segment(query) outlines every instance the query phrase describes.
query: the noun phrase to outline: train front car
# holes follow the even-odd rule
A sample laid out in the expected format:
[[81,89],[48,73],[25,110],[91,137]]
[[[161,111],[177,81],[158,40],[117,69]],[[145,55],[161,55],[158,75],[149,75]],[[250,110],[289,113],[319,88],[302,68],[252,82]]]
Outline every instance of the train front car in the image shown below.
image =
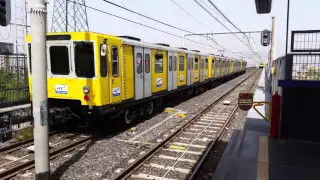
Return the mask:
[[[99,114],[96,108],[109,103],[121,100],[117,97],[109,96],[111,89],[113,93],[121,93],[113,89],[121,85],[116,75],[112,80],[112,84],[106,77],[119,74],[119,68],[118,57],[119,55],[120,39],[115,37],[97,34],[89,32],[71,32],[67,33],[47,33],[47,61],[48,103],[50,110],[50,118],[56,120],[61,120],[76,119],[85,122],[89,114]],[[28,50],[29,87],[32,98],[32,80],[31,53],[31,35],[27,36]],[[112,56],[112,61],[106,58],[108,54]],[[107,71],[107,67],[113,67],[111,72]],[[112,51],[108,50],[109,45]]]

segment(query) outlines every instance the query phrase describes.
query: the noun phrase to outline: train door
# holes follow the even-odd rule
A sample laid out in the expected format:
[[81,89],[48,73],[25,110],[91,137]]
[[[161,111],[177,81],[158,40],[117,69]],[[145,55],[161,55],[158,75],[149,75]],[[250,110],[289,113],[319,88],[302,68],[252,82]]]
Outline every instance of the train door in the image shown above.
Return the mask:
[[142,47],[134,46],[134,58],[135,76],[135,89],[134,87],[135,93],[135,100],[142,99],[144,95],[144,85],[143,64],[143,49]]
[[172,76],[172,88],[173,90],[177,89],[177,56],[178,56],[177,52],[173,52],[173,61]]
[[192,69],[191,71],[192,65],[192,55],[188,54],[187,57],[187,85],[191,85],[192,83]]
[[[188,65],[188,61],[186,54],[180,53],[179,54],[178,61],[179,61],[178,65],[179,65],[177,68],[177,74],[178,72],[177,78],[178,86],[181,86],[186,85],[186,82],[188,78],[187,79]],[[187,58],[187,62],[186,60]]]
[[221,75],[221,59],[220,58],[216,58],[216,64],[217,62],[216,67],[216,71],[217,69],[216,73],[216,77],[220,77]]
[[110,93],[110,101],[111,103],[121,101],[121,74],[120,63],[119,54],[120,44],[110,43],[110,53],[109,67],[111,67],[111,68],[109,79],[110,91],[108,91],[113,93]]
[[167,83],[168,81],[168,91],[171,91],[172,90],[173,76],[173,52],[169,51],[168,52],[168,74],[167,79],[168,77]]
[[215,74],[216,69],[215,71],[216,63],[216,58],[214,57],[212,57],[212,65],[211,63],[212,67],[211,74],[212,74],[212,78],[215,78],[216,75]]
[[200,79],[199,73],[200,65],[199,66],[201,59],[198,59],[202,57],[197,55],[195,56],[194,57],[194,62],[193,60],[194,65],[193,72],[194,75],[193,82],[198,82]]
[[200,56],[201,60],[200,58],[200,82],[204,81],[204,56]]
[[144,97],[148,97],[152,95],[152,82],[151,65],[151,49],[149,48],[144,48],[144,59],[143,64],[144,68],[143,73],[143,81],[144,93]]

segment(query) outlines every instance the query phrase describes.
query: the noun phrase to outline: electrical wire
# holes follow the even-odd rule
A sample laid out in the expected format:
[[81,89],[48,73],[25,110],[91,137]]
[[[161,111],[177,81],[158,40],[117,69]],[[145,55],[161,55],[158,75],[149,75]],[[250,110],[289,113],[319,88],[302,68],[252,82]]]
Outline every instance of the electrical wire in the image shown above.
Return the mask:
[[[173,0],[171,0],[172,2],[187,14],[195,20],[200,24],[207,28],[211,33],[213,31],[207,26],[203,23],[201,22],[187,11],[177,3]],[[233,54],[235,54],[233,52],[221,46],[219,46],[223,48],[221,49],[223,49]],[[202,36],[204,35],[199,35]]]
[[[223,26],[230,32],[232,32],[230,29],[219,20],[211,13],[200,3],[196,0],[193,0],[202,8],[212,17],[217,21]],[[252,45],[249,45],[239,38],[236,34],[232,33],[235,37],[245,45],[249,48],[248,49],[254,53],[254,51],[251,46]],[[261,56],[260,56],[257,54],[255,54],[256,56],[260,58],[261,61]],[[259,61],[254,60],[257,62]]]
[[121,19],[135,24],[149,28],[166,34],[174,36],[180,38],[188,40],[195,43],[210,47],[214,49],[219,49],[215,47],[207,44],[192,40],[175,34],[159,29],[143,24],[126,18],[112,14],[102,10],[86,5],[84,5],[80,3],[70,0],[67,1],[83,6],[84,6],[89,9],[91,9],[102,13],[105,14]]
[[[232,22],[231,21],[216,5],[210,0],[207,1],[222,15],[233,27],[234,27],[240,32],[247,38],[248,44],[251,50],[254,51],[250,43],[250,39],[249,38],[246,34],[242,32],[240,28],[239,28]],[[261,61],[261,58],[259,55],[260,59]]]
[[[189,33],[195,33],[188,30],[183,29],[169,24],[158,20],[145,15],[140,13],[127,8],[117,4],[109,1],[107,0],[101,0],[103,1],[117,7],[125,10],[138,15],[148,19],[164,25],[175,29],[183,31]],[[232,53],[233,52],[227,49],[221,45],[215,40],[212,38],[210,39],[217,45],[223,49],[225,49],[227,51]],[[197,20],[198,22],[202,24],[202,23]],[[189,12],[184,11],[187,13]],[[175,3],[174,0],[173,2]],[[190,13],[189,15],[191,16]],[[207,36],[202,36],[205,37]]]

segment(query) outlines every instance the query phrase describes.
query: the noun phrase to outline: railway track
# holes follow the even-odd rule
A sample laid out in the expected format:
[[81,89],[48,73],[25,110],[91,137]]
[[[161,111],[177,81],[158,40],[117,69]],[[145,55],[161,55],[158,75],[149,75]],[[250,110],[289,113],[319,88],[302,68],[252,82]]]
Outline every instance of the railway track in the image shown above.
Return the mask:
[[[0,179],[8,179],[22,172],[34,167],[34,155],[32,149],[27,150],[26,148],[31,146],[32,148],[33,143],[32,139],[31,139],[15,144],[2,149],[0,149]],[[83,146],[90,143],[93,137],[89,135],[76,134],[72,133],[61,133],[51,132],[49,139],[50,151],[49,149],[50,160],[51,160],[66,152],[74,150],[78,147]]]
[[257,78],[260,74],[261,70],[257,70],[244,80],[203,110],[195,117],[183,125],[161,142],[156,145],[121,172],[113,179],[163,179],[167,180],[182,179],[192,179],[197,173],[206,157],[221,135],[223,131],[238,108],[237,101],[238,94],[241,92],[248,92],[254,84]]

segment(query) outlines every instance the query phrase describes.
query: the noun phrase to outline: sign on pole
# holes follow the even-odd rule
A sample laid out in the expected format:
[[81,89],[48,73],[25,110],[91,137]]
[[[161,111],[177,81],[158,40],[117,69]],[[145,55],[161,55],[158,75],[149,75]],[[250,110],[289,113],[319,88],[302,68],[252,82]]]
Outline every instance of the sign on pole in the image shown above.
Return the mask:
[[251,93],[239,93],[238,100],[238,105],[240,109],[246,111],[250,110],[253,104],[253,95],[255,94]]

